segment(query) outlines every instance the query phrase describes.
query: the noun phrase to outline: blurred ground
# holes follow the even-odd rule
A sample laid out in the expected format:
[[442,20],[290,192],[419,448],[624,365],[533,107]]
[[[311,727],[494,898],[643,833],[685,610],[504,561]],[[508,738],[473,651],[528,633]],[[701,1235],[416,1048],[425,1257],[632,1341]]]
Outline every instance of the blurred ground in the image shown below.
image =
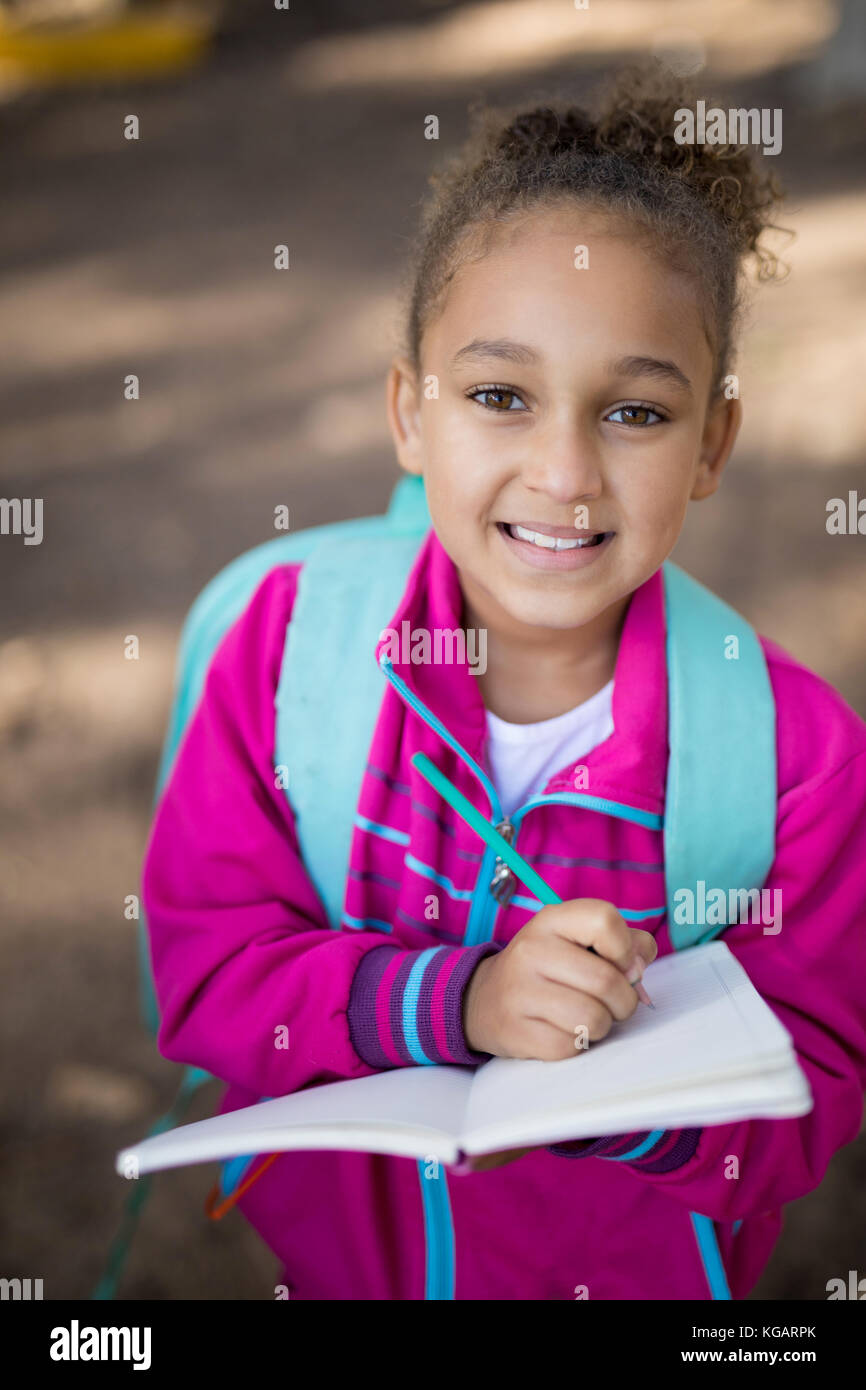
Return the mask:
[[[125,895],[136,892],[180,619],[198,589],[226,560],[271,535],[274,505],[289,505],[293,528],[382,509],[396,471],[382,409],[384,371],[399,331],[401,260],[432,160],[463,137],[468,98],[509,99],[551,81],[580,93],[587,77],[687,26],[707,46],[722,103],[784,109],[784,147],[777,170],[789,186],[790,280],[756,294],[740,370],[747,425],[720,495],[692,512],[674,557],[835,686],[866,716],[864,538],[825,534],[826,500],[863,487],[863,475],[864,109],[831,104],[816,64],[836,20],[833,5],[731,0],[731,4],[595,3],[577,41],[567,40],[560,4],[389,4],[231,9],[208,66],[168,81],[20,96],[0,110],[0,323],[0,489],[6,497],[44,497],[44,544],[0,540],[0,914],[3,960],[0,1273],[44,1278],[46,1298],[90,1296],[127,1194],[112,1158],[168,1106],[179,1078],[139,1025],[134,928],[122,915]],[[215,1225],[201,1215],[213,1170],[198,1168],[159,1175],[119,1295],[125,1298],[273,1298],[275,1262],[237,1214]],[[753,1298],[824,1299],[826,1279],[864,1265],[866,1146],[863,1136],[837,1156],[819,1190],[788,1208],[785,1233]],[[272,247],[289,243],[292,271],[275,275]],[[218,1092],[213,1084],[197,1098],[190,1119],[209,1113]],[[140,374],[142,400],[123,401],[123,377]],[[422,138],[426,114],[440,116],[440,146]],[[141,140],[121,138],[126,114],[140,116]],[[125,635],[140,637],[141,660],[123,660]]]

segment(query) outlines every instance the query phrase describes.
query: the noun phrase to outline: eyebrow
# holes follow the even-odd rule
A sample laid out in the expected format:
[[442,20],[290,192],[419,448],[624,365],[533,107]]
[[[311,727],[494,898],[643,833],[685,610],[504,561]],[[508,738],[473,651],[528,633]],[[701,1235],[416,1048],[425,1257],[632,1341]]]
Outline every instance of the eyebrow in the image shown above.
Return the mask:
[[[451,360],[452,368],[467,360],[497,359],[523,365],[536,365],[541,359],[539,353],[530,346],[508,339],[475,339],[457,352]],[[691,391],[691,384],[687,376],[673,361],[638,355],[627,355],[608,364],[608,370],[615,375],[635,378],[642,376],[648,376],[677,385],[687,391]]]
[[617,375],[629,377],[649,376],[678,385],[687,391],[691,391],[691,382],[674,362],[645,356],[626,356],[609,364],[610,370]]
[[540,356],[533,348],[509,339],[496,339],[492,340],[476,339],[460,349],[453,357],[450,365],[455,366],[467,359],[499,359],[523,365],[535,364],[540,360]]

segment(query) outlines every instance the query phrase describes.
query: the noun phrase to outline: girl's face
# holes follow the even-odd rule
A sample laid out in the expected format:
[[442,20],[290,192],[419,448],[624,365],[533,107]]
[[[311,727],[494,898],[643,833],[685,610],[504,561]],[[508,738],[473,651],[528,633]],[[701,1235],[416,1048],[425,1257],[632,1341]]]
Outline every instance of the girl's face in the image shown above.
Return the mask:
[[580,628],[632,594],[669,555],[681,530],[688,501],[714,492],[739,426],[739,402],[723,400],[708,411],[713,362],[693,282],[661,264],[603,212],[574,208],[534,211],[496,229],[492,249],[481,259],[464,263],[451,281],[440,311],[423,334],[420,381],[403,358],[395,360],[389,376],[389,417],[401,466],[423,476],[434,529],[460,574],[464,595],[476,618],[510,632]]

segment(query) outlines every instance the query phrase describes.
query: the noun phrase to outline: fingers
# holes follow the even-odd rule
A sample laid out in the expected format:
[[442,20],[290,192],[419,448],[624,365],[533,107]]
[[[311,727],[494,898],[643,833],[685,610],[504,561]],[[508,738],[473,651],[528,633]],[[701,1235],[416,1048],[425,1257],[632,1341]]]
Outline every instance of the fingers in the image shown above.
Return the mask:
[[658,952],[658,945],[654,936],[645,930],[634,928],[629,928],[633,947],[640,955],[645,965],[652,963],[656,959]]
[[657,945],[650,933],[629,927],[613,904],[601,899],[577,899],[549,906],[542,910],[546,913],[545,930],[573,943],[593,950],[624,972],[628,970],[636,951],[646,965],[657,955]]
[[[607,1035],[616,1017],[599,996],[546,980],[534,998],[531,993],[525,1004],[527,1020],[540,1020],[557,1028],[565,1034],[573,1051],[576,1030],[584,1030],[590,1041],[597,1041]],[[637,1003],[637,995],[620,974],[620,982],[625,985],[628,994],[626,1018],[633,1013]]]
[[[604,1004],[614,1019],[621,1021],[631,1016],[639,1002],[633,983],[617,965],[584,949],[574,950],[574,943],[559,937],[551,937],[543,942],[543,949],[536,967],[539,977],[558,989],[566,988],[572,996],[580,997],[593,996]],[[573,1010],[576,998],[572,1002]]]
[[[538,1016],[525,1016],[516,1022],[510,1033],[508,1051],[502,1054],[516,1058],[549,1061],[573,1057],[584,1049],[586,1037],[592,1042],[602,1039],[611,1028],[614,1019],[599,1000],[568,990],[566,994],[570,997],[564,1005],[561,999],[553,1002],[547,995],[534,1006],[538,1009]],[[588,1034],[577,1031],[584,1027]]]

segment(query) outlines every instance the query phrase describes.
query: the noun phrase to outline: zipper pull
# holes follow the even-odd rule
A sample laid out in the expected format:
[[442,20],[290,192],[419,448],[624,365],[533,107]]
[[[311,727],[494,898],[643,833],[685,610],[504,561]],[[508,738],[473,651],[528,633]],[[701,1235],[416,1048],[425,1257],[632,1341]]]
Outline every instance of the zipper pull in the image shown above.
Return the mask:
[[[500,906],[507,906],[514,894],[517,884],[516,876],[505,862],[497,857],[493,876],[489,885],[489,890]],[[507,816],[494,828],[506,840],[509,845],[513,842],[515,828]]]

